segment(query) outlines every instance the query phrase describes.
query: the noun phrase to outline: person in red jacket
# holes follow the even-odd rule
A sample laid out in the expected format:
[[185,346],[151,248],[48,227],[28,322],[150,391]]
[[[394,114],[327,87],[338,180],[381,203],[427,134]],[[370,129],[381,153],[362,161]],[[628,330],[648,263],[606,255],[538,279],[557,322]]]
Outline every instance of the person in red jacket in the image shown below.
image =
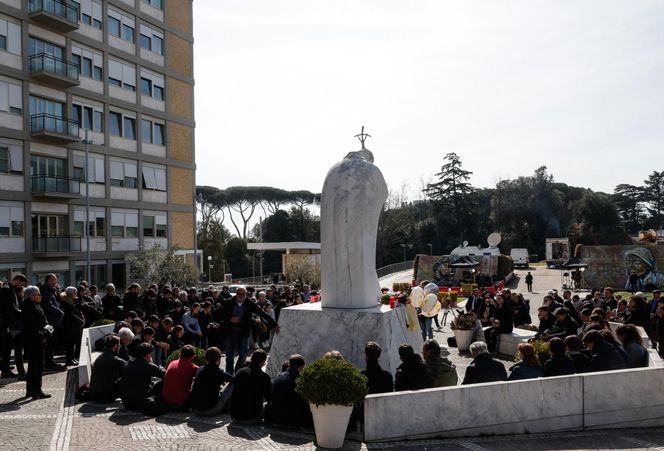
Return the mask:
[[191,345],[185,345],[180,352],[180,358],[171,362],[167,368],[163,383],[162,398],[165,404],[176,410],[188,410],[188,402],[191,391],[193,380],[199,367],[192,362],[195,354],[195,348]]

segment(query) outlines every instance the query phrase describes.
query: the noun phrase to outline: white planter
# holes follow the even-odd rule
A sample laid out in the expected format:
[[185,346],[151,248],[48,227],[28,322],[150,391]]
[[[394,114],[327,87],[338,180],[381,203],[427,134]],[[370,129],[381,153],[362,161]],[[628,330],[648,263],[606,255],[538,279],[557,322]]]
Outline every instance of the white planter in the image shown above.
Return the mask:
[[458,351],[468,351],[473,338],[474,332],[473,330],[457,330],[453,330],[457,343],[457,347]]
[[327,405],[317,406],[310,403],[310,407],[312,414],[314,423],[317,445],[324,448],[341,448],[343,445],[351,413],[353,408],[344,406],[332,405]]

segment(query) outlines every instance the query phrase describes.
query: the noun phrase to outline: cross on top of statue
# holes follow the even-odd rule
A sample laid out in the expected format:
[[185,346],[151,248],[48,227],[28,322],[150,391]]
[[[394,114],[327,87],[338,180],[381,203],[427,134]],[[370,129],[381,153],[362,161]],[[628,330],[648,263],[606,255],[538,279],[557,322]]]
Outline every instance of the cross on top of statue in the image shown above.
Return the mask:
[[361,131],[361,133],[354,136],[360,140],[362,147],[361,151],[362,150],[367,150],[365,147],[365,142],[368,137],[371,137],[371,135],[364,133],[364,126],[362,126]]

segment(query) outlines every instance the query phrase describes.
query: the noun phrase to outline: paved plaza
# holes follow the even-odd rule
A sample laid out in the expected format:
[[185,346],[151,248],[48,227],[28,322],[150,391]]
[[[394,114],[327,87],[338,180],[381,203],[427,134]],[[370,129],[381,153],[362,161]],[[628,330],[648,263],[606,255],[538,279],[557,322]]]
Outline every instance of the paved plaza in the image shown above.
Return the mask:
[[[0,451],[41,450],[112,450],[116,451],[145,450],[315,450],[313,430],[277,429],[265,426],[239,426],[230,424],[229,414],[208,418],[185,413],[173,413],[156,418],[152,418],[124,410],[120,403],[105,405],[77,401],[74,397],[77,381],[76,371],[45,374],[44,391],[53,395],[51,399],[34,401],[24,398],[25,382],[5,379],[0,380]],[[433,439],[366,444],[359,441],[347,440],[343,449],[450,450],[552,450],[585,449],[664,449],[664,429],[617,429],[609,431],[588,431],[548,434],[467,438]],[[541,298],[551,288],[560,288],[560,273],[540,267],[533,271],[535,278],[534,293],[530,295],[532,311],[541,304]],[[456,365],[461,380],[471,359],[467,353],[460,354],[452,347],[450,358]],[[436,339],[444,346],[451,335],[449,324],[434,333]],[[511,287],[522,291],[525,272],[519,271]],[[503,361],[507,368],[513,363],[506,356]],[[431,421],[445,421],[432,418]]]

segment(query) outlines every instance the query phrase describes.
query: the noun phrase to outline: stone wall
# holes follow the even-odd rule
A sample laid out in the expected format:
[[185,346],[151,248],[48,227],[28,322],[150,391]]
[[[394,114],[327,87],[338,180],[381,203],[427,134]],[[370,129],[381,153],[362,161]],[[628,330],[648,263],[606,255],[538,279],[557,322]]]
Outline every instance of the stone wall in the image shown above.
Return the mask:
[[506,382],[490,383],[368,396],[365,401],[365,440],[372,441],[409,439],[429,437],[451,437],[549,432],[588,428],[643,427],[664,425],[664,367],[645,368]]

